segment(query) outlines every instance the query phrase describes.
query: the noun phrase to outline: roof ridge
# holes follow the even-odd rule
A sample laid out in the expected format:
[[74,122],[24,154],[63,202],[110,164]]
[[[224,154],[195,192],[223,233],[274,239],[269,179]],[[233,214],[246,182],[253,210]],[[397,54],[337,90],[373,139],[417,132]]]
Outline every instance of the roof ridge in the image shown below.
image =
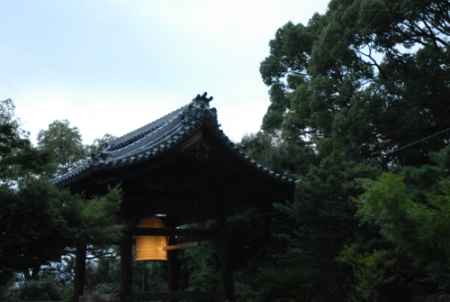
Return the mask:
[[137,142],[148,135],[172,122],[181,114],[187,113],[192,114],[192,109],[196,109],[192,117],[195,118],[199,118],[198,109],[200,112],[213,110],[213,115],[216,115],[214,108],[209,108],[209,103],[212,101],[213,97],[207,97],[207,92],[204,92],[202,95],[198,94],[190,103],[179,108],[137,129],[125,134],[109,143],[106,146],[99,154],[117,151],[125,147],[125,148]]
[[149,133],[154,131],[164,125],[163,122],[171,117],[176,114],[184,110],[188,105],[185,105],[149,123],[123,135],[116,139],[108,143],[106,147],[103,151],[114,151],[132,143],[136,140],[138,140],[143,137]]
[[103,152],[107,154],[115,154],[123,152],[130,148],[131,146],[135,146],[143,142],[141,141],[154,134],[163,132],[162,130],[168,126],[172,124],[179,119],[182,120],[183,118],[182,116],[184,112],[180,111],[179,113],[174,116],[169,119],[168,119],[162,124],[161,124],[157,127],[148,130],[134,137],[136,138],[132,140],[128,140],[126,144],[124,142],[122,145],[115,148],[109,149],[104,150]]

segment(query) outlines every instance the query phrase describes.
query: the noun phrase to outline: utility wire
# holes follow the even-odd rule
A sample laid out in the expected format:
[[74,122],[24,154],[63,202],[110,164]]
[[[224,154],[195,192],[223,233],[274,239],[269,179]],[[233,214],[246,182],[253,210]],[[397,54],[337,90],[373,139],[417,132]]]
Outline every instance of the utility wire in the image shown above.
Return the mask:
[[428,140],[432,138],[436,137],[446,132],[450,131],[450,127],[445,129],[444,129],[423,138],[407,144],[400,147],[396,150],[391,151],[386,153],[384,156],[388,156],[399,152],[418,144]]

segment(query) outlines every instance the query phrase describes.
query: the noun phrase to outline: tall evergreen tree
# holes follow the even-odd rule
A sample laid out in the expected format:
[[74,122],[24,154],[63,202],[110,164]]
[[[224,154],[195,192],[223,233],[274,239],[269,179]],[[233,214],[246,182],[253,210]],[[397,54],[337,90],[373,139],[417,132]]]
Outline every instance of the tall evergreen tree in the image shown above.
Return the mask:
[[[270,54],[261,64],[260,70],[264,81],[269,87],[271,104],[264,118],[262,133],[253,139],[250,146],[257,146],[254,155],[267,159],[267,148],[275,152],[271,160],[282,163],[298,176],[296,202],[277,206],[282,218],[276,226],[279,237],[285,240],[285,248],[279,251],[278,262],[286,264],[265,271],[277,288],[305,301],[345,301],[351,298],[349,289],[357,286],[356,275],[350,273],[348,263],[339,258],[353,242],[375,242],[390,245],[373,225],[361,225],[361,216],[354,216],[358,208],[354,201],[366,190],[360,178],[375,178],[383,170],[396,170],[406,166],[420,166],[430,163],[430,153],[442,149],[449,142],[450,84],[450,58],[449,54],[450,30],[450,1],[364,0],[335,0],[330,2],[327,12],[323,15],[315,14],[306,25],[288,23],[278,30],[270,45]],[[389,285],[401,291],[403,284],[399,278],[404,270],[416,269],[403,262],[403,268],[396,271],[392,267],[389,276],[398,281]],[[376,253],[366,261],[387,259]],[[266,142],[277,142],[276,146],[258,143],[263,136]],[[276,152],[277,146],[282,146],[283,152]],[[373,251],[370,246],[367,251],[371,256]],[[296,286],[288,280],[297,280]],[[283,159],[277,159],[278,154],[282,154]]]

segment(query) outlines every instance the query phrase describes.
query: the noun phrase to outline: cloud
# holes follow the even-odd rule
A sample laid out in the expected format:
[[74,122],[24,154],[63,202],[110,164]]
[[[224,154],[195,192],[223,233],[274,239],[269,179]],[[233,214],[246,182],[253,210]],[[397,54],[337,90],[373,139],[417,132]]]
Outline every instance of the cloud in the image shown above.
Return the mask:
[[15,101],[18,115],[33,137],[53,120],[66,119],[79,128],[87,144],[106,133],[121,135],[147,123],[187,103],[197,94],[206,90],[216,98],[212,105],[216,107],[225,132],[236,142],[245,134],[257,131],[269,103],[267,91],[259,74],[259,64],[269,53],[268,44],[278,28],[290,20],[306,23],[315,11],[324,11],[328,0],[305,1],[293,0],[276,1],[268,0],[253,1],[169,0],[160,1],[132,0],[65,1],[57,2],[44,0],[37,2],[10,1],[0,5],[5,22],[0,29],[0,34],[4,37],[0,51],[0,63],[2,70],[0,77],[0,99],[11,98]]
[[[46,129],[52,121],[66,119],[70,121],[71,125],[79,128],[85,143],[89,143],[107,133],[119,136],[124,134],[148,123],[190,102],[194,95],[188,97],[178,94],[160,94],[144,92],[138,93],[124,91],[113,93],[105,93],[101,91],[82,91],[63,89],[55,89],[47,90],[35,89],[15,98],[16,112],[20,119],[25,130],[30,131],[31,138],[35,141],[39,130]],[[219,123],[221,123],[224,131],[232,140],[237,141],[245,134],[256,132],[259,128],[267,104],[261,104],[260,100],[235,99],[233,103],[228,104],[220,97],[211,103],[218,111]]]
[[57,90],[56,89],[46,90],[36,89],[14,99],[17,113],[25,130],[30,131],[32,140],[36,137],[38,131],[47,128],[48,124],[55,120],[68,119],[73,126],[79,127],[85,143],[89,143],[107,133],[118,136],[143,125],[177,108],[183,100],[176,96],[167,94],[162,95],[146,93],[133,93],[124,91],[115,93],[99,91]]

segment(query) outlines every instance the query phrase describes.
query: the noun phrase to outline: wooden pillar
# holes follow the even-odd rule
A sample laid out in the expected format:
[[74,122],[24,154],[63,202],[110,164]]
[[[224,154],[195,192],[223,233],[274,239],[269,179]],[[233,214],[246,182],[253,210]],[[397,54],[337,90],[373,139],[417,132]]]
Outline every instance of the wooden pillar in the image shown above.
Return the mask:
[[224,262],[223,275],[225,295],[228,301],[234,301],[235,295],[234,283],[234,279],[231,258],[230,241],[230,237],[226,236],[224,244]]
[[79,244],[76,249],[75,270],[74,284],[73,293],[73,302],[79,302],[79,299],[83,294],[85,283],[85,279],[86,257],[86,245],[84,244]]
[[220,267],[222,286],[223,293],[225,301],[234,301],[234,282],[232,266],[231,259],[230,246],[230,242],[227,229],[224,229],[220,232],[218,248],[218,254],[220,263]]
[[127,232],[122,239],[120,245],[120,302],[130,302],[132,294],[132,272],[133,260],[132,249],[133,239],[131,233]]
[[224,301],[234,301],[234,283],[230,249],[230,231],[227,226],[226,221],[226,216],[224,198],[223,196],[219,196],[218,201],[218,210],[217,223],[219,231],[218,241],[216,245],[220,263],[221,278],[222,283],[223,297]]
[[[178,250],[167,250],[168,278],[168,288],[169,292],[170,302],[174,302],[177,300],[172,297],[179,289],[179,271]],[[169,246],[176,244],[176,239],[174,233],[174,227],[171,227],[172,231],[168,239]]]

